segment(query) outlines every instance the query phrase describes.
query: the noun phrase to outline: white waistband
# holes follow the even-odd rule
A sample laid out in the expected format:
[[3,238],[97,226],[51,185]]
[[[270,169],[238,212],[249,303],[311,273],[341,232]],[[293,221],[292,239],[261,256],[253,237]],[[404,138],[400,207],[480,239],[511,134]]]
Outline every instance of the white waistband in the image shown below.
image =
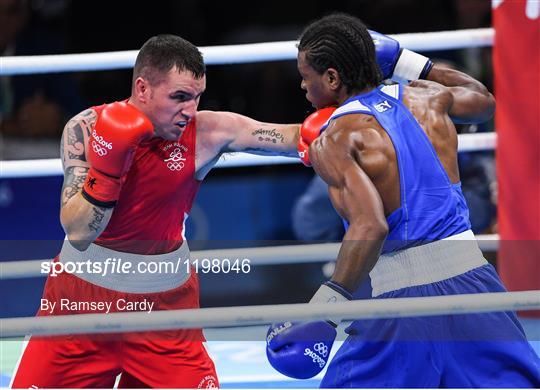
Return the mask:
[[120,252],[94,244],[90,245],[86,250],[81,252],[73,247],[66,238],[59,256],[59,261],[63,263],[66,271],[90,283],[112,290],[130,293],[149,293],[166,291],[179,287],[189,279],[190,273],[189,262],[190,254],[186,240],[177,250],[166,254],[154,255],[144,255]]
[[485,260],[472,231],[468,230],[462,233],[424,245],[383,255],[379,258],[375,266],[370,273],[373,297],[403,288],[433,283],[454,277],[486,264]]

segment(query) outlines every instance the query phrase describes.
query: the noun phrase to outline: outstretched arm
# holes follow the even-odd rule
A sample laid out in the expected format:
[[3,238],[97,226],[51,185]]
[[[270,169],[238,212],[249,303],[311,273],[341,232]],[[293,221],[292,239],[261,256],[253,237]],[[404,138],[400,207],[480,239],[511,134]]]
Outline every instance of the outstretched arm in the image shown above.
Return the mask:
[[447,87],[453,98],[453,102],[448,111],[450,116],[455,123],[480,123],[484,122],[492,117],[495,110],[495,100],[493,96],[482,83],[470,76],[457,70],[445,68],[435,64],[427,76],[427,80],[436,82]]
[[200,111],[197,115],[197,125],[198,131],[202,131],[213,134],[209,136],[214,140],[213,143],[219,153],[238,152],[244,152],[261,155],[275,155],[297,157],[297,146],[300,124],[278,124],[261,122],[240,114],[229,112]]
[[373,183],[357,162],[356,152],[362,148],[362,142],[358,133],[350,132],[340,128],[340,132],[326,135],[315,140],[309,151],[314,169],[328,185],[330,198],[336,210],[343,218],[349,222],[349,227],[344,237],[338,256],[332,281],[342,286],[350,292],[354,292],[376,263],[388,232],[382,201]]

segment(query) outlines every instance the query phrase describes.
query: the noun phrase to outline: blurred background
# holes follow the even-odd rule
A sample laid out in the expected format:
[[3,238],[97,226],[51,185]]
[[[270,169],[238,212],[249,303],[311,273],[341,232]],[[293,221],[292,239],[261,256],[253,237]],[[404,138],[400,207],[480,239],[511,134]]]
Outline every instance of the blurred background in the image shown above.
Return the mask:
[[[490,0],[343,0],[337,5],[311,1],[288,2],[279,0],[246,7],[240,2],[181,1],[163,0],[140,3],[103,1],[35,0],[0,0],[0,52],[2,56],[98,52],[137,49],[151,36],[163,33],[177,34],[199,46],[294,40],[308,22],[332,11],[348,12],[361,18],[370,28],[388,34],[491,27]],[[279,166],[217,169],[209,174],[197,198],[190,218],[188,235],[192,249],[200,249],[339,241],[343,233],[341,222],[331,207],[325,189],[310,169],[297,164]],[[63,126],[70,117],[87,107],[126,98],[130,94],[131,70],[103,71],[0,77],[0,160],[59,158],[59,142]],[[273,62],[207,67],[207,90],[201,100],[200,109],[235,111],[263,121],[296,123],[301,121],[312,111],[302,92],[295,61]],[[63,232],[58,219],[61,177],[0,179],[0,261],[53,258],[61,246]],[[248,275],[201,275],[201,304],[207,306],[304,302],[327,277],[321,264],[253,267]],[[492,151],[460,154],[460,166],[464,191],[471,210],[473,229],[476,233],[496,232],[496,184]],[[34,315],[45,279],[21,279],[0,283],[0,316]],[[491,47],[426,53],[431,58],[467,72],[484,82],[492,92]],[[493,131],[493,123],[460,128],[460,132]]]

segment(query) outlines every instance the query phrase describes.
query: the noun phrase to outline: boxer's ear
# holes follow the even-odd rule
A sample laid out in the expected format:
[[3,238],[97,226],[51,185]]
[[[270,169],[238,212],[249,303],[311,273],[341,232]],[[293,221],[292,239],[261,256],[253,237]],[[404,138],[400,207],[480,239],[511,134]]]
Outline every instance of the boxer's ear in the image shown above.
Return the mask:
[[337,70],[333,68],[329,68],[325,71],[324,75],[324,79],[325,81],[328,85],[330,89],[334,91],[338,90],[341,86],[341,78]]

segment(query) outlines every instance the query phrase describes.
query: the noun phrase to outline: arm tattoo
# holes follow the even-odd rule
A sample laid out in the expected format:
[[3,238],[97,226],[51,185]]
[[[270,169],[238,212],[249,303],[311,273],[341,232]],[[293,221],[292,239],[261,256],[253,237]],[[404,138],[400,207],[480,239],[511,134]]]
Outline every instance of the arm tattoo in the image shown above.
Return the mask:
[[272,143],[274,144],[285,143],[284,136],[281,132],[274,128],[270,129],[259,128],[255,130],[251,133],[259,142],[264,143]]
[[98,232],[101,227],[101,223],[103,219],[105,214],[105,210],[101,208],[96,207],[92,207],[92,211],[93,217],[91,221],[88,225],[88,226],[91,231]]
[[62,207],[75,195],[81,191],[89,168],[86,160],[85,149],[85,145],[87,144],[91,129],[93,128],[97,115],[94,110],[88,109],[73,117],[65,126],[62,136],[60,149],[62,162],[64,169],[64,181],[62,189],[61,202]]
[[86,163],[85,148],[92,129],[95,123],[97,115],[95,111],[91,109],[89,109],[73,117],[65,126],[61,142],[61,157],[64,168],[72,166],[79,166]]
[[75,195],[82,190],[84,182],[86,178],[89,168],[83,167],[68,167],[65,171],[64,181],[62,189],[62,194],[61,205],[63,206]]

